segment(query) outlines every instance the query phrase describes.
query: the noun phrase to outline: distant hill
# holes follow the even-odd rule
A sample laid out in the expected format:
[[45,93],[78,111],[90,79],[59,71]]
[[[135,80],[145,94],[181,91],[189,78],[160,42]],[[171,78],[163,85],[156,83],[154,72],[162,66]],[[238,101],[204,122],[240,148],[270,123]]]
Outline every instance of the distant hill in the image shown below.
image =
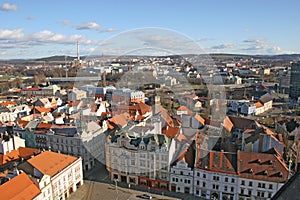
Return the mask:
[[[73,60],[78,58],[76,57],[68,56],[58,55],[54,55],[56,56],[45,57],[43,58],[33,59],[33,61],[63,61],[67,60],[68,61]],[[82,56],[81,59],[85,59],[85,56]]]

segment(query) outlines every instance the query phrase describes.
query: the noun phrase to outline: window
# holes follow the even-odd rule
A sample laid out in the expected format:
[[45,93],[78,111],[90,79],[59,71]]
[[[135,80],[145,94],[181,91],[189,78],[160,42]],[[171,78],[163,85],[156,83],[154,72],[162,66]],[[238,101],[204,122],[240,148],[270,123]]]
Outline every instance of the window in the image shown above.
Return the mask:
[[197,172],[197,176],[200,176],[200,174],[201,173]]
[[241,194],[244,194],[244,188],[241,188]]
[[200,183],[199,179],[198,181],[197,179],[197,185],[201,184]]
[[261,196],[261,192],[259,191],[257,191],[257,196],[260,197]]
[[248,190],[248,195],[251,196],[252,196],[252,191],[250,190]]
[[228,189],[228,187],[226,186],[224,186],[224,191],[227,191]]
[[180,175],[183,175],[183,171],[180,171]]
[[258,187],[261,188],[262,187],[261,183],[258,183]]
[[268,193],[268,198],[271,198],[272,197],[272,193]]
[[273,185],[271,184],[269,184],[269,189],[273,189]]
[[234,187],[231,187],[231,192],[234,192]]
[[262,188],[265,188],[266,186],[266,184],[264,183],[262,183]]
[[213,176],[213,180],[218,181],[219,179],[219,177],[217,176]]
[[233,179],[232,177],[231,182],[234,183],[235,181],[234,177]]
[[206,178],[206,174],[203,174],[203,178]]
[[202,184],[203,187],[206,187],[206,183],[204,181]]
[[241,182],[241,185],[245,185],[245,181],[243,179]]
[[249,186],[253,187],[251,186],[253,185],[252,181],[249,181]]
[[135,165],[135,160],[131,160],[131,165]]
[[225,177],[225,182],[228,182],[228,177]]

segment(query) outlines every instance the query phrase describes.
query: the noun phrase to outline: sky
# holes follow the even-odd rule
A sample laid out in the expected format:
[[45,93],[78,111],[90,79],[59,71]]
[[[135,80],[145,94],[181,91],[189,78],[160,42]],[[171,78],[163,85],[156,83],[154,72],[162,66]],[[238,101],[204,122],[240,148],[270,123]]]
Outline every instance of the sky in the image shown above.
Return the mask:
[[[197,0],[193,1],[155,0],[148,1],[144,0],[100,0],[87,0],[83,1],[75,0],[70,1],[54,0],[0,0],[0,59],[38,58],[56,55],[65,55],[76,56],[76,42],[80,42],[80,55],[103,54],[113,54],[124,53],[123,48],[130,52],[130,47],[138,49],[147,46],[155,46],[156,50],[161,49],[165,51],[171,48],[170,52],[174,52],[173,46],[180,43],[180,48],[186,48],[191,42],[199,47],[206,53],[219,53],[260,54],[277,54],[300,53],[300,11],[300,0],[283,1],[275,0],[235,0]],[[131,44],[140,41],[139,45],[135,46]],[[97,50],[100,45],[101,51]],[[148,27],[152,27],[151,32]]]

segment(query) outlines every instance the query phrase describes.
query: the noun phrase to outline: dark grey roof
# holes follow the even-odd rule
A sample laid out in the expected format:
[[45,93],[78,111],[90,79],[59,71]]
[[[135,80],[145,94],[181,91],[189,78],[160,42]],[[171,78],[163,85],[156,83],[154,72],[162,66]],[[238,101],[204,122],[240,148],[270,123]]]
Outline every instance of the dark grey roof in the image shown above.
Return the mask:
[[294,200],[299,199],[300,195],[300,170],[298,170],[298,172],[289,179],[277,192],[272,198],[272,200],[284,200],[288,199],[291,200],[296,199]]

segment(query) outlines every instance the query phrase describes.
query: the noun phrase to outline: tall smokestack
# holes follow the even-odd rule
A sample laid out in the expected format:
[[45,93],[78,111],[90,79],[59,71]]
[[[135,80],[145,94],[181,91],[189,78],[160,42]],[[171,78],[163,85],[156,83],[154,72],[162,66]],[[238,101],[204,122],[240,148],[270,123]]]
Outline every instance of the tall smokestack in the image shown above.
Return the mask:
[[79,42],[77,40],[77,56],[78,62],[80,59],[80,53],[79,46]]

